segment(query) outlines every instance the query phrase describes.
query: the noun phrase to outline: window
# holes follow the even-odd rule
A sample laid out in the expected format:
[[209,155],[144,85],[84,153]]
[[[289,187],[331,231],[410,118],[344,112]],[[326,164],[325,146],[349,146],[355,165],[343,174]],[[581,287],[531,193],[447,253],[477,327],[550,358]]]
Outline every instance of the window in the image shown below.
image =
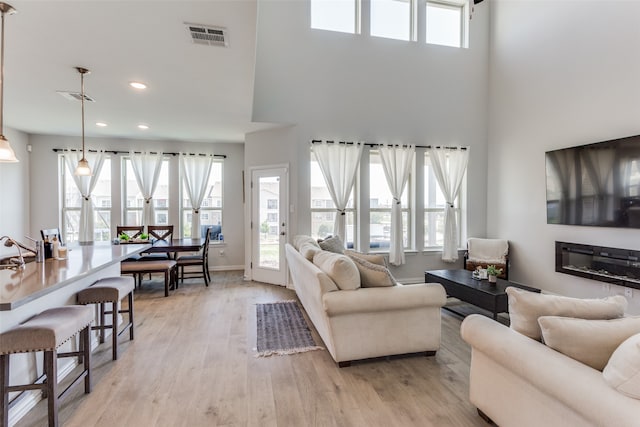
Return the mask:
[[[391,211],[394,201],[390,190],[389,190],[381,160],[380,154],[376,151],[371,150],[369,157],[369,163],[370,219],[369,224],[370,238],[369,247],[373,250],[388,250],[390,245],[391,223]],[[411,176],[402,195],[401,200],[403,223],[403,244],[405,248],[409,247],[411,233],[410,226],[410,197]]]
[[426,23],[425,30],[427,43],[461,48],[463,45],[463,31],[465,27],[463,18],[464,14],[464,4],[431,2],[428,1],[426,5]]
[[413,0],[371,0],[371,19],[370,23],[371,35],[375,36],[409,41],[413,39],[412,34],[414,15],[414,4]]
[[[207,187],[200,211],[201,236],[205,236],[206,228],[214,226],[213,234],[221,232],[222,222],[223,188],[223,161],[214,161],[212,165]],[[182,209],[183,213],[182,218],[182,237],[190,237],[191,233],[193,220],[192,215],[192,206],[186,190],[182,183]]]
[[[312,154],[311,169],[311,190],[310,194],[311,202],[311,235],[315,238],[323,238],[334,234],[334,223],[337,212],[331,197],[318,163]],[[356,223],[355,218],[355,198],[353,188],[345,211],[346,219],[346,243],[348,247],[354,247]],[[325,206],[320,208],[316,206]]]
[[[92,199],[94,206],[94,241],[107,241],[111,240],[111,233],[110,229],[111,219],[111,161],[110,157],[105,157],[102,168],[95,187],[92,193]],[[74,178],[65,165],[63,154],[59,158],[61,171],[63,169],[61,187],[63,192],[62,199],[62,230],[64,241],[68,243],[78,241],[79,235],[79,226],[82,197],[74,182]]]
[[335,31],[355,34],[359,32],[358,24],[359,8],[359,0],[311,0],[311,28],[316,29]]
[[[428,153],[425,153],[424,162],[424,249],[443,247],[444,242],[444,224],[446,200],[438,184],[431,165]],[[455,211],[459,227],[462,231],[461,216],[461,210],[460,206],[465,185],[463,181],[463,183],[457,199],[455,203],[456,207]],[[461,232],[458,236],[462,236]]]
[[276,199],[268,199],[267,202],[267,209],[278,209],[278,200]]
[[[131,162],[129,158],[123,158],[124,166],[123,182],[124,192],[123,196],[125,201],[124,205],[124,225],[142,225],[143,204],[145,203],[143,195],[139,190]],[[168,159],[164,159],[162,165],[158,183],[153,198],[155,213],[154,224],[159,225],[164,225],[168,224],[169,193],[169,163]]]

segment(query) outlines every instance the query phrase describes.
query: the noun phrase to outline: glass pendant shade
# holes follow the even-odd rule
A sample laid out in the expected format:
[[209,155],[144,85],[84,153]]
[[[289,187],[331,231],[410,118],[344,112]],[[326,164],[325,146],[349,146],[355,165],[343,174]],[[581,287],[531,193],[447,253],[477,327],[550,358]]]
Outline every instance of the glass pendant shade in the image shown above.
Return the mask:
[[0,162],[12,163],[16,163],[20,161],[16,157],[14,152],[8,141],[7,141],[5,137],[0,135]]
[[84,158],[80,159],[82,160],[79,160],[78,164],[74,173],[77,176],[91,176],[92,174],[88,161]]

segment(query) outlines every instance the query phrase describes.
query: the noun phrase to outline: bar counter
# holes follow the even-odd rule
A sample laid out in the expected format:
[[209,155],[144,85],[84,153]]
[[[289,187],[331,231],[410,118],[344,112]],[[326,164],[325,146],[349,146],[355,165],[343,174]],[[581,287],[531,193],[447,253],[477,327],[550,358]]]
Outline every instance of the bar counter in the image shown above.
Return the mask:
[[[17,311],[22,311],[28,306],[37,305],[40,310],[56,306],[56,300],[60,300],[57,305],[73,303],[72,293],[91,285],[97,279],[111,275],[119,275],[119,262],[152,246],[147,244],[113,245],[109,242],[97,242],[95,243],[69,246],[68,260],[48,259],[44,263],[28,262],[23,270],[0,270],[0,317],[1,321],[0,330],[6,329],[9,323],[25,320],[24,316],[20,319],[12,319]],[[58,294],[64,295],[62,300]],[[30,312],[35,310],[26,310]]]

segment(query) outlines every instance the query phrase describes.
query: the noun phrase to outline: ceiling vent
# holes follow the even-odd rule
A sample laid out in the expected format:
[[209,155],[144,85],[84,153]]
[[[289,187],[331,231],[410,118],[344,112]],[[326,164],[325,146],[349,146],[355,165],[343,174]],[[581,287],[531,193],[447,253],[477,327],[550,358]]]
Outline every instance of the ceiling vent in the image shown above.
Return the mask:
[[228,36],[225,28],[208,26],[197,24],[185,23],[187,29],[192,39],[192,43],[198,44],[216,46],[228,47]]
[[[66,99],[71,100],[75,100],[80,101],[82,98],[82,94],[79,92],[61,91],[57,91],[57,93],[64,97]],[[94,98],[89,97],[85,92],[84,96],[84,100],[87,102],[95,102]]]

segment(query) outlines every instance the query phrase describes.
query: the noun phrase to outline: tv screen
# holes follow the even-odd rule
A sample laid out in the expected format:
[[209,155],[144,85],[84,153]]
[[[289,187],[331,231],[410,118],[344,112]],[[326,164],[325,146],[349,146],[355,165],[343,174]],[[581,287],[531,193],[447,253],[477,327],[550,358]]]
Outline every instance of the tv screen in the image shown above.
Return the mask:
[[592,144],[546,152],[546,178],[547,222],[551,224],[559,224],[614,227],[640,228],[640,135]]

